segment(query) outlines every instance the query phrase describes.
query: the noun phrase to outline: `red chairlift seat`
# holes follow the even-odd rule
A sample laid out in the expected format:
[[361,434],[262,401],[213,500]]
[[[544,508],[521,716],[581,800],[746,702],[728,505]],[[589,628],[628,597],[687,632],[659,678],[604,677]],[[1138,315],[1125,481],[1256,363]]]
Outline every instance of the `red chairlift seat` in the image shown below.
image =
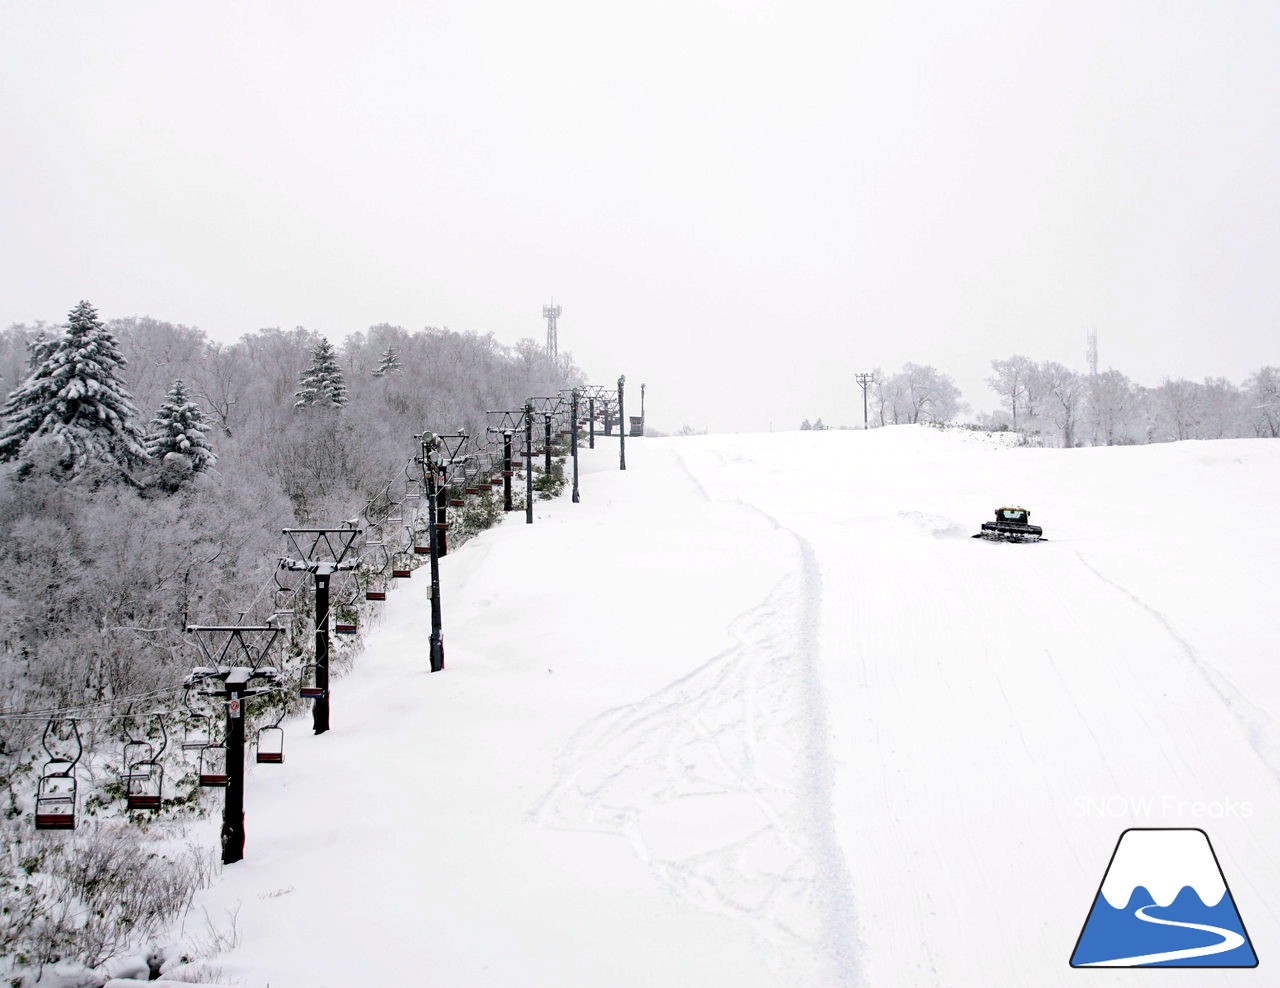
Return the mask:
[[[306,699],[324,698],[327,694],[327,690],[317,685],[314,678],[318,672],[318,666],[314,664],[309,664],[302,667],[302,678],[299,689],[299,697]],[[310,682],[306,681],[309,674],[311,678]]]
[[277,725],[261,727],[258,732],[256,762],[263,764],[282,764],[284,759],[283,748],[283,729]]
[[460,507],[465,506],[465,499],[459,498],[450,498],[448,502],[450,506],[456,507]]
[[411,571],[406,568],[401,569],[393,569],[391,574],[392,578],[404,579],[411,577]]
[[226,748],[224,743],[206,745],[200,753],[198,782],[201,787],[227,788],[229,782],[229,777],[227,771]]
[[76,825],[75,812],[77,783],[68,762],[67,774],[53,773],[42,776],[38,784],[35,808],[35,826],[37,830],[73,830]]
[[157,761],[145,763],[147,771],[143,773],[131,770],[126,787],[126,808],[132,810],[160,810],[162,801],[163,781],[163,766]]
[[478,495],[480,491],[478,486],[470,486],[465,489],[467,495]]
[[385,601],[386,597],[386,592],[381,590],[367,590],[365,596],[368,601]]
[[334,629],[335,634],[353,635],[357,632],[356,624],[344,622],[335,622]]

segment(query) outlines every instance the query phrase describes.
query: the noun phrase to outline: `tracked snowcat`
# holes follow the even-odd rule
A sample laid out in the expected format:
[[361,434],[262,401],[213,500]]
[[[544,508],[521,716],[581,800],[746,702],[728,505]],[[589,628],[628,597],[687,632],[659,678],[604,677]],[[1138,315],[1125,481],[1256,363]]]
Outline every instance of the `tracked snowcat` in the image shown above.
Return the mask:
[[991,541],[1032,542],[1043,540],[1043,531],[1041,527],[1029,523],[1030,512],[1026,508],[1014,507],[1000,507],[995,510],[995,521],[982,522],[981,531],[971,537],[985,539]]

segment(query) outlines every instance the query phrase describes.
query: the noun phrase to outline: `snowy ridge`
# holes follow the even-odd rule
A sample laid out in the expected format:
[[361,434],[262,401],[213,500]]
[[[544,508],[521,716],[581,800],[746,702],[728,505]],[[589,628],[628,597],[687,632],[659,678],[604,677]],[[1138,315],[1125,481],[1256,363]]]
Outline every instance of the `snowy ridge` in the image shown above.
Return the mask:
[[1206,835],[1198,829],[1144,830],[1128,830],[1121,839],[1102,885],[1101,893],[1113,908],[1119,909],[1127,906],[1135,890],[1144,886],[1158,907],[1172,904],[1184,887],[1192,888],[1206,906],[1217,906],[1227,889]]

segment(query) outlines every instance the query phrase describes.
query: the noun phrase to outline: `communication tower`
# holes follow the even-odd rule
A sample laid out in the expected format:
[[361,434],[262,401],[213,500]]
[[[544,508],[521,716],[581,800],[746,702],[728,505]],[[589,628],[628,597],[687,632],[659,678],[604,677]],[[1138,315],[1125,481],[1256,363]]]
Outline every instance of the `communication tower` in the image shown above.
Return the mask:
[[554,299],[551,304],[543,306],[542,313],[547,322],[546,352],[554,360],[558,360],[557,320],[562,311],[560,306],[554,304]]

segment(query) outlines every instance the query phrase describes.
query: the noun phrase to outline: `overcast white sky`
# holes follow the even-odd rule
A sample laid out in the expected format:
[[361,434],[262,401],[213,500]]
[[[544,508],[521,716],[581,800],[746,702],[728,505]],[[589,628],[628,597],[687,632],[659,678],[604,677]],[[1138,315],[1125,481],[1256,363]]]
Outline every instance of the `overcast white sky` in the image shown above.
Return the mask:
[[554,295],[564,308],[559,337],[595,381],[648,382],[652,424],[737,429],[794,428],[803,416],[850,423],[862,416],[854,372],[916,360],[953,374],[976,409],[996,404],[983,385],[990,359],[1018,352],[1082,367],[1087,328],[1098,328],[1102,363],[1152,385],[1166,376],[1241,378],[1280,357],[1280,6],[1275,0],[868,2],[738,0],[375,2],[3,2],[0,23],[0,323],[60,319],[83,296],[108,317],[143,314],[196,326],[225,341],[258,327],[304,325],[337,338],[380,321],[492,331],[503,341],[543,336],[540,307]]

